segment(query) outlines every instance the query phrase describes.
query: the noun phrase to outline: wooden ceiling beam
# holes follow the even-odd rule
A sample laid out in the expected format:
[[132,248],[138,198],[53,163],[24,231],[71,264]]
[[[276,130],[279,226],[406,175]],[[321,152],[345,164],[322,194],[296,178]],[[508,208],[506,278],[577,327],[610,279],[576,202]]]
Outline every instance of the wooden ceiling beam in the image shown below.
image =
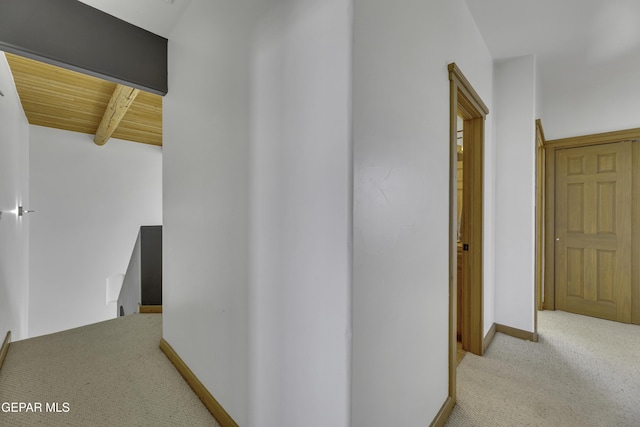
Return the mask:
[[101,146],[105,144],[118,127],[122,119],[140,91],[137,89],[119,84],[117,84],[105,111],[103,117],[95,134],[94,141],[97,145]]

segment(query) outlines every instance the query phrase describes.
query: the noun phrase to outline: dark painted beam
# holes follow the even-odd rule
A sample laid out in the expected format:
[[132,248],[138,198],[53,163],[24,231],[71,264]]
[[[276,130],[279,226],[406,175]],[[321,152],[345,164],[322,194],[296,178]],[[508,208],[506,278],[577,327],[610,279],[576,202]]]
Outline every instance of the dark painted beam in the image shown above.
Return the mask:
[[105,13],[76,0],[0,0],[0,50],[6,51],[95,76],[111,81],[161,95],[167,94],[167,39],[142,29]]

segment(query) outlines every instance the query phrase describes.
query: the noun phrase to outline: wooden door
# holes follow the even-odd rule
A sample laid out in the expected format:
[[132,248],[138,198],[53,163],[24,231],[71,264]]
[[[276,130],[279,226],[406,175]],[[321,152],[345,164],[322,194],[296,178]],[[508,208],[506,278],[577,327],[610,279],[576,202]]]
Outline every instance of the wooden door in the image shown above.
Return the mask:
[[632,150],[631,142],[616,143],[556,150],[556,176],[555,261],[556,309],[623,322],[631,323],[631,202]]

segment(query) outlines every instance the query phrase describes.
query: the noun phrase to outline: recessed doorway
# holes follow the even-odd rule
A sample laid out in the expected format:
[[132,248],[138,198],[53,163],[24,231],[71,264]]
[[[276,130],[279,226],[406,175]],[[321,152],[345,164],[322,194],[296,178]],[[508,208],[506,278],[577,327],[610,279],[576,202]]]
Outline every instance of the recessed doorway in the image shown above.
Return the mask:
[[450,92],[450,248],[450,342],[449,353],[450,357],[449,380],[450,398],[454,403],[456,394],[455,388],[458,351],[458,341],[462,350],[479,355],[483,353],[483,209],[484,122],[489,110],[456,65],[452,62],[449,66]]

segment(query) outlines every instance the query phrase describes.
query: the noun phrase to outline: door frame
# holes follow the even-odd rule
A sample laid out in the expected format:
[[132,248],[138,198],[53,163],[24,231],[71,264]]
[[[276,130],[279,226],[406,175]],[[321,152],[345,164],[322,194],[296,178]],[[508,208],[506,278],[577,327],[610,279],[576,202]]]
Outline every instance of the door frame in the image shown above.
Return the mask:
[[[583,147],[629,141],[640,141],[640,128],[624,130],[545,141],[545,201],[544,222],[545,226],[544,239],[544,298],[543,309],[548,310],[556,310],[555,297],[555,195],[556,151],[562,149]],[[633,297],[632,318],[632,323],[640,324],[640,302],[635,302],[640,298],[634,297],[640,294],[640,266],[632,262],[632,293]],[[640,150],[634,145],[632,149],[633,156],[632,165],[632,190],[640,187]],[[640,226],[632,227],[632,260],[640,254]],[[640,197],[635,197],[632,202],[632,224],[640,224]]]
[[468,233],[468,256],[464,257],[465,284],[463,288],[463,302],[464,318],[462,335],[463,349],[479,355],[483,353],[483,212],[484,121],[489,110],[455,63],[450,63],[448,67],[450,84],[450,160],[449,207],[450,213],[449,232],[449,396],[455,404],[456,388],[456,353],[457,291],[457,172],[457,118],[459,114],[464,119],[464,162],[463,185],[469,197],[464,196],[464,200],[470,200],[463,223]]
[[543,310],[544,296],[544,256],[545,252],[544,243],[545,217],[545,196],[546,192],[545,183],[545,156],[546,142],[541,119],[537,119],[535,123],[536,127],[536,206],[535,232],[536,234],[535,247],[535,281],[536,291],[534,313],[534,331],[537,331],[537,314],[538,310]]

